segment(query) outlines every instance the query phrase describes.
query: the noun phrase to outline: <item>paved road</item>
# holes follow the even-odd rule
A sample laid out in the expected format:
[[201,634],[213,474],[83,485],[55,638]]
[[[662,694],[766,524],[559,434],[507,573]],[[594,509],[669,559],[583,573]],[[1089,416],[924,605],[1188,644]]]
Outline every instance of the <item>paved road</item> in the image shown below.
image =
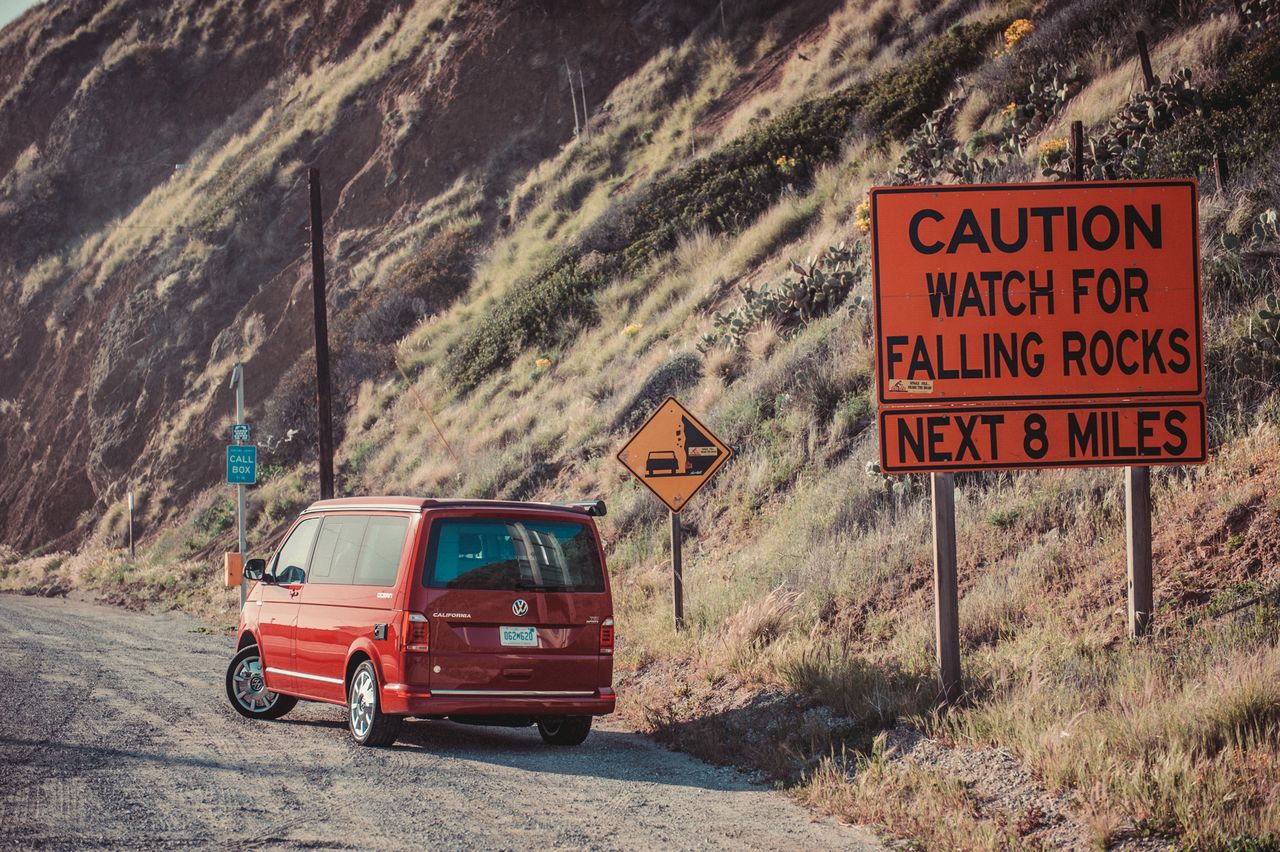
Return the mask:
[[238,716],[226,702],[222,678],[233,648],[230,638],[202,633],[198,623],[178,614],[141,615],[83,602],[0,595],[0,674],[4,711],[0,716],[0,846],[297,848],[662,848],[861,849],[875,844],[862,830],[817,820],[783,796],[747,782],[741,774],[670,752],[613,721],[574,750],[544,747],[535,731],[467,727],[445,722],[413,722],[393,749],[359,749],[350,742],[339,707],[305,703],[279,722],[251,722]]

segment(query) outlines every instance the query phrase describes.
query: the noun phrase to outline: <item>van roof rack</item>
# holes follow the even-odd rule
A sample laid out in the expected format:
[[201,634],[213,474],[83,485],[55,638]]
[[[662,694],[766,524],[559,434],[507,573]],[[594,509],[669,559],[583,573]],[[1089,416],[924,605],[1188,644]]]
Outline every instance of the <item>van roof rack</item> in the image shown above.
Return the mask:
[[457,498],[427,498],[388,496],[371,496],[323,500],[312,503],[305,511],[335,510],[356,511],[383,510],[420,512],[431,506],[470,506],[496,508],[551,507],[576,511],[592,517],[603,517],[607,514],[606,504],[602,499],[571,501],[515,501]]

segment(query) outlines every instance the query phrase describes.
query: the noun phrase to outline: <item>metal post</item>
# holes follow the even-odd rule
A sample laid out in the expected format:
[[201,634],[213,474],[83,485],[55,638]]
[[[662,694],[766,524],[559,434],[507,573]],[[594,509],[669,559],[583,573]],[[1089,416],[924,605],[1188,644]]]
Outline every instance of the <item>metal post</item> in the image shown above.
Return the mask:
[[129,491],[127,496],[128,516],[128,532],[129,554],[130,561],[135,558],[134,531],[134,501],[133,492]]
[[[243,563],[247,553],[246,513],[245,484],[237,484],[237,509],[238,549]],[[236,390],[236,405],[235,424],[244,423],[244,378],[243,367],[242,363],[237,363],[233,369],[232,382]],[[240,608],[244,607],[247,591],[245,581],[242,574],[239,590]]]
[[572,74],[569,64],[566,57],[565,63],[570,95],[574,116],[574,136],[577,137],[580,131],[580,127],[578,113],[578,105],[576,96],[574,92]]
[[1073,180],[1078,181],[1084,181],[1084,170],[1083,151],[1084,145],[1082,120],[1072,121],[1071,130],[1072,134],[1071,141],[1072,166]]
[[673,579],[673,593],[674,623],[677,630],[683,629],[684,624],[682,572],[682,533],[678,512],[670,511],[671,544]]
[[953,703],[959,699],[962,690],[959,639],[957,561],[954,497],[954,477],[952,473],[931,473],[933,529],[936,656],[942,694],[946,703]]
[[1128,465],[1125,469],[1126,540],[1127,551],[1129,635],[1133,638],[1143,637],[1149,632],[1153,607],[1151,538],[1151,513],[1149,467]]
[[309,171],[311,211],[311,242],[313,274],[313,290],[319,430],[320,499],[328,499],[334,497],[333,446],[330,389],[329,353],[327,333],[327,314],[320,177],[318,169],[312,167]]
[[1149,90],[1153,88],[1155,84],[1155,78],[1153,72],[1145,33],[1142,31],[1137,31],[1137,39],[1140,62],[1145,84],[1145,88]]
[[587,138],[590,138],[589,121],[589,115],[585,93],[585,85],[581,68],[580,66],[579,73],[579,92],[582,102],[583,117],[582,122],[583,130]]

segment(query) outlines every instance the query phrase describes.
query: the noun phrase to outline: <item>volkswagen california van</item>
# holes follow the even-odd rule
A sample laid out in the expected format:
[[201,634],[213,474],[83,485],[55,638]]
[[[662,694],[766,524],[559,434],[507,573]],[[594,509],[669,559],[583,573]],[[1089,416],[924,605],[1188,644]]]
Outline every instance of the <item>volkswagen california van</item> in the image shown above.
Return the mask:
[[362,746],[394,743],[405,718],[447,719],[468,723],[537,727],[545,743],[575,746],[587,737],[593,717],[611,713],[616,705],[612,684],[614,629],[611,595],[602,546],[593,518],[605,513],[603,501],[563,504],[391,497],[320,500],[300,514],[269,559],[248,559],[244,575],[252,581],[238,630],[238,649],[226,673],[226,693],[236,711],[251,719],[279,719],[302,700],[344,705],[351,736]]

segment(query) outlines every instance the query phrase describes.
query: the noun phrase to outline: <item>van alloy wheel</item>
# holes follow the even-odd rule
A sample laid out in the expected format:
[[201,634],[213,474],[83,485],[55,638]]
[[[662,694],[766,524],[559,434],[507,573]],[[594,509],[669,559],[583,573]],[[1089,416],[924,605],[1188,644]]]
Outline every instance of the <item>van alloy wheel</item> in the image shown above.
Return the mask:
[[348,717],[349,729],[356,744],[364,746],[384,746],[392,744],[399,734],[403,720],[402,716],[383,713],[380,704],[377,675],[372,663],[366,659],[360,663],[352,675],[348,689]]
[[267,690],[259,657],[244,657],[233,676],[233,684],[236,698],[242,706],[255,713],[263,712],[271,708],[279,698],[277,694]]
[[256,645],[249,645],[238,652],[229,665],[226,675],[226,691],[233,708],[242,715],[251,719],[277,719],[289,712],[298,703],[295,697],[271,691],[266,685],[261,658]]
[[352,729],[358,739],[363,739],[368,736],[372,724],[375,705],[375,686],[372,674],[366,669],[362,668],[357,674],[352,684],[350,703],[350,716]]

